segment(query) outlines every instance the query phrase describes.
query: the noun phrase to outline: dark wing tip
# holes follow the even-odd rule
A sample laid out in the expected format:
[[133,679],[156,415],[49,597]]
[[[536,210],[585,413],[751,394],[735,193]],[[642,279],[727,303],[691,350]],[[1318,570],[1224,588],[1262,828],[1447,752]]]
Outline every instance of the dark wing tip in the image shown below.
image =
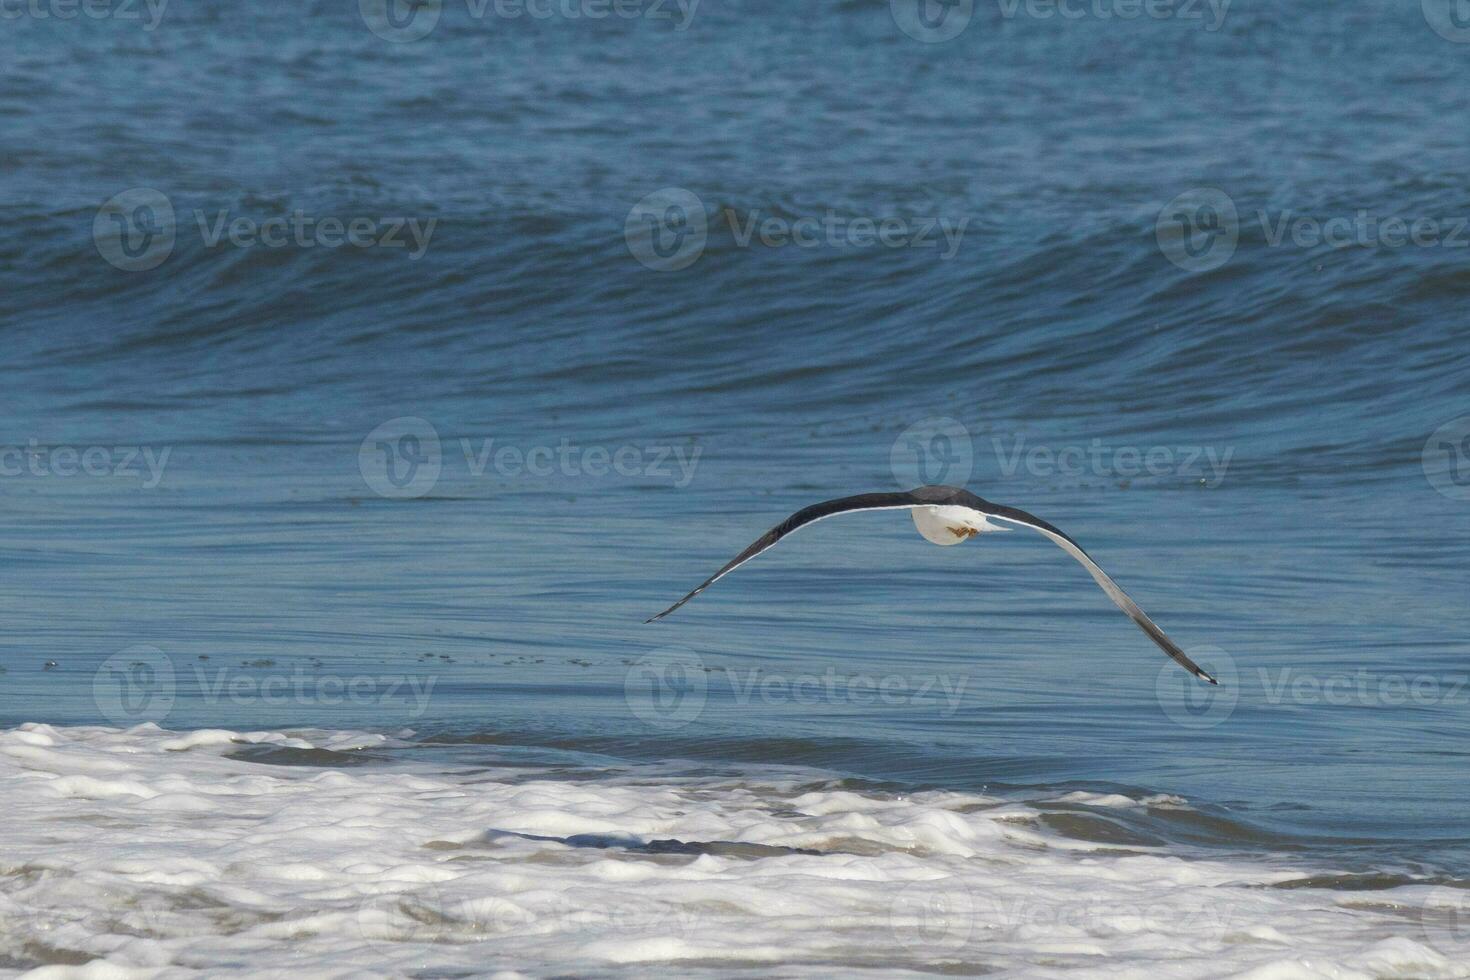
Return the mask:
[[703,590],[705,586],[701,586],[661,612],[644,621],[645,625],[661,620],[680,608],[697,594]]
[[1219,686],[1219,681],[1181,652],[1178,657],[1170,653],[1171,657],[1198,679],[1212,685]]

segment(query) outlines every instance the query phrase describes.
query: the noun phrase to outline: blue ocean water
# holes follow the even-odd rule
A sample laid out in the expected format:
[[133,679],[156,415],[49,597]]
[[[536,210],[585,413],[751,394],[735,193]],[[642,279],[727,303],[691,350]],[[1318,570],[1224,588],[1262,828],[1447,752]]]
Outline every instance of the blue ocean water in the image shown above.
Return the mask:
[[[1461,123],[1469,50],[1450,6],[1395,0],[1326,5],[1249,0],[1163,17],[1103,16],[1118,5],[975,4],[959,34],[876,0],[631,5],[636,16],[501,15],[498,6],[172,2],[62,18],[55,7],[14,8],[0,83],[0,316],[4,323],[0,726],[156,723],[169,729],[318,727],[393,732],[431,753],[516,745],[621,759],[800,764],[905,792],[931,788],[1032,794],[1080,789],[1187,796],[1209,819],[1112,814],[1119,839],[1254,852],[1310,853],[1356,871],[1462,881],[1470,874],[1466,588],[1470,560],[1469,131]],[[923,481],[955,482],[1070,531],[1174,637],[1224,675],[1220,691],[1195,690],[1058,549],[1022,532],[933,549],[901,514],[868,514],[811,528],[658,625],[642,624],[775,523],[810,501]]]

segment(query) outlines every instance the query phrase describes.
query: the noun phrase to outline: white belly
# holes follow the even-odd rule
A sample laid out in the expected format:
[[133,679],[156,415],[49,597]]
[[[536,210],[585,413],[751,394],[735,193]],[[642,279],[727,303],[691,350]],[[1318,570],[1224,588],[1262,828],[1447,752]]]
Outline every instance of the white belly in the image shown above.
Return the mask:
[[947,506],[913,508],[910,512],[919,532],[925,539],[937,545],[948,546],[961,543],[970,537],[968,531],[983,532],[998,529],[988,523],[981,514],[967,508]]

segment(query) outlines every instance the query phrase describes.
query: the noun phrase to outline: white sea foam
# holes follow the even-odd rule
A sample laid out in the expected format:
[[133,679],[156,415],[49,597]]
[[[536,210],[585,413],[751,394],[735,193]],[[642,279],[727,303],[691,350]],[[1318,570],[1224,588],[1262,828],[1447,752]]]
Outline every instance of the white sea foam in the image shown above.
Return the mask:
[[[275,765],[228,757],[252,746],[309,751],[382,745],[383,737],[353,733],[169,733],[148,725],[127,731],[33,725],[0,733],[0,793],[6,812],[0,843],[0,971],[39,977],[118,978],[258,973],[295,976],[643,974],[657,966],[687,975],[738,967],[757,975],[808,976],[991,972],[1003,976],[1345,978],[1470,976],[1470,939],[1454,891],[1414,885],[1371,893],[1267,886],[1329,869],[1088,844],[1048,831],[1026,805],[952,792],[896,797],[826,789],[783,769],[741,778],[679,778],[654,770],[588,780],[517,768]],[[1127,799],[1105,796],[1087,802],[1107,808]]]

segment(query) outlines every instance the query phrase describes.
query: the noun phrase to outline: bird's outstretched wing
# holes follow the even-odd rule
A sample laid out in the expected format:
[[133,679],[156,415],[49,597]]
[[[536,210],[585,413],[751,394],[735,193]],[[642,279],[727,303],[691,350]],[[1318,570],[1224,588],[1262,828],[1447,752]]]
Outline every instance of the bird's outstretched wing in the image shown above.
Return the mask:
[[1170,657],[1198,678],[1212,684],[1218,684],[1217,680],[1198,666],[1141,609],[1123,589],[1068,535],[1049,523],[1021,510],[991,503],[967,492],[969,500],[965,505],[977,510],[989,517],[1014,523],[1037,531],[1050,539],[1079,562],[1115,604],[1123,611]]
[[1151,620],[1122,588],[1069,536],[1054,526],[1024,511],[992,503],[960,488],[931,486],[904,493],[871,493],[831,500],[802,509],[763,535],[708,579],[667,609],[646,621],[650,623],[666,617],[730,572],[767,550],[789,534],[811,523],[840,514],[871,510],[906,509],[927,506],[964,506],[983,515],[1027,527],[1046,536],[1078,561],[1119,608],[1123,611],[1170,657],[1195,676],[1211,684],[1219,682],[1195,663]]
[[800,510],[767,532],[709,578],[671,606],[645,622],[652,623],[669,615],[727,574],[770,548],[786,536],[803,527],[820,520],[845,513],[872,510],[905,509],[927,505],[915,499],[915,493],[894,493],[863,494],[823,502]]

